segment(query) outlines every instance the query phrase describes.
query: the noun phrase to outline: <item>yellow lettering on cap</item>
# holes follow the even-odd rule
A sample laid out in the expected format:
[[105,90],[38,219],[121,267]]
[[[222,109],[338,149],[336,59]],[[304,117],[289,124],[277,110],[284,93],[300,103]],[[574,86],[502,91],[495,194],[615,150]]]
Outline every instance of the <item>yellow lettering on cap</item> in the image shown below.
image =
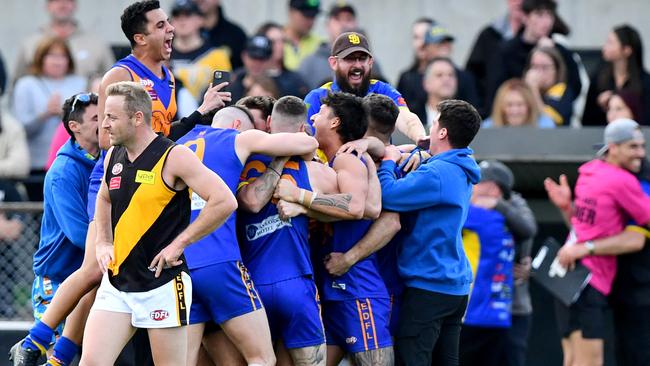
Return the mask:
[[348,38],[350,43],[355,44],[360,44],[361,41],[359,36],[355,33],[353,33],[348,36]]
[[153,172],[141,170],[137,170],[136,175],[135,182],[138,183],[153,185],[155,180],[155,175]]

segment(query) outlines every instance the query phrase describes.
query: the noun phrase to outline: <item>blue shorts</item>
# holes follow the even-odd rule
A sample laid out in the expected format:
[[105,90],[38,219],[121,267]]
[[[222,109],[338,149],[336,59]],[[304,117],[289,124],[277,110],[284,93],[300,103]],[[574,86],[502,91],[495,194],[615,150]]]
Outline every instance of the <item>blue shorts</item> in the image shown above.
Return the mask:
[[389,330],[390,300],[382,298],[365,298],[356,300],[334,301],[323,301],[323,318],[326,331],[327,344],[339,346],[349,353],[355,353],[378,349],[392,346],[392,340]]
[[[35,319],[40,320],[51,302],[60,284],[44,276],[36,275],[33,283],[32,292],[32,298],[33,314]],[[54,336],[58,336],[62,335],[64,323],[60,323],[55,330],[54,328],[55,333],[52,340],[52,345],[56,340]]]
[[193,286],[193,296],[190,314],[190,324],[204,323],[210,321],[221,324],[235,317],[263,308],[262,303],[246,268],[240,261],[230,261],[189,270]]
[[286,348],[290,349],[314,346],[325,343],[325,335],[322,322],[319,296],[313,278],[304,276],[282,281],[272,284],[256,286],[264,304],[270,327],[273,340],[282,339]]

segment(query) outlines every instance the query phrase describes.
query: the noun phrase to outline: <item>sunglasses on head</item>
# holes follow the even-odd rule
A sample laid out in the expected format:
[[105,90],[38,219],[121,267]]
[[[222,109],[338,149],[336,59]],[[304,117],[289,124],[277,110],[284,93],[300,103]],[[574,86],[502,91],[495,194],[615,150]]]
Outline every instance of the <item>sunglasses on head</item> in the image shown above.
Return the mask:
[[90,103],[91,99],[95,94],[93,93],[81,93],[76,95],[71,106],[71,108],[70,113],[74,113],[77,102],[87,103],[86,104]]

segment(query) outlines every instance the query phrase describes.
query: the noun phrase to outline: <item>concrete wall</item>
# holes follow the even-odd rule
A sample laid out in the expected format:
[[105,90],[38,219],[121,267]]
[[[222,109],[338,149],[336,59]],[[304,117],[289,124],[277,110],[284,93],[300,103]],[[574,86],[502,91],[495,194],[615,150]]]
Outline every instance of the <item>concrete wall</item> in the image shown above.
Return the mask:
[[[410,44],[410,24],[419,17],[428,16],[446,24],[456,36],[454,59],[463,65],[477,32],[485,25],[505,11],[506,0],[348,0],[358,9],[361,26],[369,33],[376,57],[381,61],[387,77],[394,82],[399,72],[408,66],[412,59]],[[646,0],[559,0],[559,13],[573,29],[569,39],[572,45],[578,47],[600,47],[609,29],[616,24],[627,22],[637,27],[645,39],[650,39],[650,23],[646,20],[650,12],[650,2]],[[24,37],[46,21],[45,6],[46,0],[0,0],[0,49],[7,63],[12,66],[18,42]],[[126,5],[132,2],[128,0],[78,0],[78,18],[82,26],[100,34],[111,43],[126,43],[119,27],[119,16]],[[263,21],[272,20],[282,23],[286,20],[287,0],[222,0],[228,16],[240,24],[250,33]],[[323,17],[319,16],[316,31],[325,37]],[[169,10],[174,0],[160,0],[164,8]],[[322,0],[322,8],[327,10],[334,0]],[[650,52],[646,46],[646,61],[650,56]]]

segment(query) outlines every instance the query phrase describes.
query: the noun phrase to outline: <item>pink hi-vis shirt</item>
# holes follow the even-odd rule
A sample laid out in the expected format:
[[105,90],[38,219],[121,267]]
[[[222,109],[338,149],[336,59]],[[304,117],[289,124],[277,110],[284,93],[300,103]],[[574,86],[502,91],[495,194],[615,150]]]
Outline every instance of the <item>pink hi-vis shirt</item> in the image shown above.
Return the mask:
[[[574,212],[571,222],[576,233],[578,242],[583,242],[607,237],[622,233],[630,218],[640,225],[647,225],[650,221],[650,197],[644,194],[640,184],[636,177],[628,171],[600,160],[593,160],[579,167],[579,175],[575,189]],[[592,271],[590,285],[605,295],[610,293],[616,272],[616,256],[587,256],[581,262]]]

